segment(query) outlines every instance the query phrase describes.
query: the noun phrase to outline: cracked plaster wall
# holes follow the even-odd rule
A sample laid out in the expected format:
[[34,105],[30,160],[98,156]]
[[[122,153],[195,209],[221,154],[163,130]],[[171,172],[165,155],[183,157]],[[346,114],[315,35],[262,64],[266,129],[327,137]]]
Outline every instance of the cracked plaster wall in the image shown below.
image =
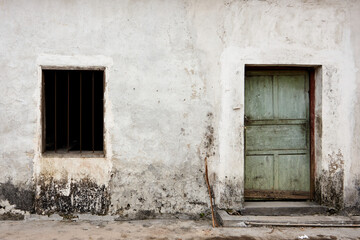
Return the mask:
[[[30,192],[35,199],[28,202],[27,207],[40,213],[63,212],[91,212],[97,214],[115,214],[122,218],[144,218],[162,214],[184,213],[195,215],[209,211],[209,202],[204,177],[204,157],[208,156],[210,177],[216,204],[221,208],[240,208],[243,200],[243,156],[244,64],[257,64],[322,66],[317,73],[320,88],[317,93],[317,133],[316,166],[318,197],[321,202],[336,207],[356,207],[360,201],[359,188],[359,161],[357,111],[359,51],[358,1],[288,1],[282,0],[254,1],[156,1],[122,1],[118,2],[90,1],[8,1],[0,0],[0,50],[1,86],[0,93],[0,169],[0,182],[3,189],[14,186],[15,197]],[[106,157],[98,159],[68,158],[45,158],[40,155],[41,141],[40,113],[41,65],[60,66],[106,66],[105,119]],[[12,205],[16,203],[2,190],[0,198]],[[330,192],[336,197],[336,202],[329,198]],[[47,199],[59,198],[49,205]],[[334,173],[333,162],[339,166]],[[329,183],[334,185],[331,189],[325,188]],[[335,181],[332,174],[339,174]]]

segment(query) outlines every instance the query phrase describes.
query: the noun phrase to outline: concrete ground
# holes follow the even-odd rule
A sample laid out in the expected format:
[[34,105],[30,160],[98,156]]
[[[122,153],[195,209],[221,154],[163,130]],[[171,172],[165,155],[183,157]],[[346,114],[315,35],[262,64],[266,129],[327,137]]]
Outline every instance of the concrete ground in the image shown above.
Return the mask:
[[122,239],[194,239],[221,240],[230,239],[234,240],[239,239],[247,240],[260,239],[329,239],[333,240],[340,239],[360,239],[360,228],[312,228],[270,227],[227,228],[212,228],[211,221],[171,220],[165,219],[160,220],[117,221],[78,221],[74,222],[68,221],[33,220],[15,221],[0,221],[0,240],[15,239],[24,239],[29,240],[34,239],[39,240],[44,239],[48,240],[63,239],[79,240]]

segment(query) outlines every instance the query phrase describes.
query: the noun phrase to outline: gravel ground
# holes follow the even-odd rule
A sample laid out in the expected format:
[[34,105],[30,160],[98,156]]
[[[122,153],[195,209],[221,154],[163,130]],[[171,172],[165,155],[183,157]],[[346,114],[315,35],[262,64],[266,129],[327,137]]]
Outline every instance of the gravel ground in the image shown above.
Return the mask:
[[121,221],[74,221],[76,222],[66,221],[32,220],[22,221],[0,221],[0,239],[20,239],[33,240],[49,239],[53,240],[58,239],[68,239],[77,240],[84,239],[89,240],[112,239],[206,239],[210,240],[241,239],[247,240],[260,239],[329,239],[333,240],[340,239],[360,239],[360,228],[275,228],[261,227],[239,228],[212,228],[211,221],[170,220],[169,220],[161,220]]

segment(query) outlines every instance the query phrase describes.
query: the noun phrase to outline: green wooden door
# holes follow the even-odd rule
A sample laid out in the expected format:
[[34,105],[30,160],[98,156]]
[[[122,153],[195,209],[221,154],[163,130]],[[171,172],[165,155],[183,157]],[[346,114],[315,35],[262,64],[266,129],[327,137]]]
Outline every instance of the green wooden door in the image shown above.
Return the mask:
[[245,199],[310,199],[310,150],[309,135],[310,130],[309,119],[309,76],[307,71],[247,71],[245,79]]

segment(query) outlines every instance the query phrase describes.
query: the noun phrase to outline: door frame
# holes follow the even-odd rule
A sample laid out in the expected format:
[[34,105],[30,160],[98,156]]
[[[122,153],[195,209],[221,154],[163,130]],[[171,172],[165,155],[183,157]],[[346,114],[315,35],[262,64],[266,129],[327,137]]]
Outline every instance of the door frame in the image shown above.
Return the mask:
[[[247,71],[265,71],[278,70],[301,71],[307,71],[309,75],[309,107],[310,129],[310,150],[309,148],[310,154],[310,193],[309,200],[315,200],[315,172],[316,168],[315,157],[315,99],[315,67],[304,67],[282,66],[249,66],[245,65],[244,77]],[[244,150],[244,170],[245,168],[245,157],[246,153]],[[244,149],[245,151],[245,144]],[[244,180],[245,182],[245,177]]]

